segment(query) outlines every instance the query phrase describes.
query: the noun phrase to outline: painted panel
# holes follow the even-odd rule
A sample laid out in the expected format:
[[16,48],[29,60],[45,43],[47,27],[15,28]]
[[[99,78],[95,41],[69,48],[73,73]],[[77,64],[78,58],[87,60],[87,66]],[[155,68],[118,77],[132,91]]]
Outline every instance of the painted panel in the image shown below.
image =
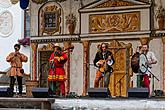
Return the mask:
[[89,18],[89,33],[95,33],[112,32],[130,32],[139,31],[140,29],[140,12],[131,12],[129,13],[124,13],[108,14],[104,14],[90,15]]

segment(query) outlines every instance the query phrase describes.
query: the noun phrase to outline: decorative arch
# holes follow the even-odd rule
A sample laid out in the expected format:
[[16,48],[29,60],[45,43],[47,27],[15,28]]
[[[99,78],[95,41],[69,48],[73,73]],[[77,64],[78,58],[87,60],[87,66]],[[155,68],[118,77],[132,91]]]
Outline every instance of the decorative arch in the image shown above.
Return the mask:
[[51,2],[47,2],[43,5],[41,7],[39,10],[39,27],[38,25],[39,29],[39,36],[48,35],[52,35],[61,34],[62,30],[64,25],[62,24],[65,22],[62,22],[63,16],[64,18],[63,10],[60,4],[56,3],[57,2],[53,2],[49,1]]

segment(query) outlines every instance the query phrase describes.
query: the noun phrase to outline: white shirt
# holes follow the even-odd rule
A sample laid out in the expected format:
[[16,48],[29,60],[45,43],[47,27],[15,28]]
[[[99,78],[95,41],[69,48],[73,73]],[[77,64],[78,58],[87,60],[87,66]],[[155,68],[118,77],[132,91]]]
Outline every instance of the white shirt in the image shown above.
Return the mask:
[[[149,62],[153,61],[157,61],[157,58],[156,58],[154,53],[149,51],[148,51],[146,55],[147,59]],[[146,74],[150,75],[151,73],[152,64],[148,65],[149,67],[146,73]]]
[[[148,61],[150,62],[155,61],[157,61],[157,58],[156,58],[154,53],[149,51],[150,52],[147,52],[146,56]],[[152,64],[147,66],[151,67],[149,68],[152,68]]]

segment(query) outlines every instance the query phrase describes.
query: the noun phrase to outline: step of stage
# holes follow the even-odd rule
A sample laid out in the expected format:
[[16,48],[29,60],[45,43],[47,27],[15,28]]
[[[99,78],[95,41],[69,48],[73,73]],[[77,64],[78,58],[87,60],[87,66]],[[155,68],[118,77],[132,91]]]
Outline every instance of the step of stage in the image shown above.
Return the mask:
[[24,110],[28,109],[31,110],[31,109],[35,110],[34,109],[51,110],[51,106],[53,102],[54,104],[55,98],[34,98],[18,97],[0,97],[0,107],[1,108],[0,110],[3,110],[1,109],[6,108],[6,110],[9,110],[7,109],[11,110],[14,109],[12,110],[16,109],[14,110],[21,109],[26,109]]
[[133,98],[115,98],[104,98],[106,99],[98,98],[90,98],[88,99],[55,99],[55,102],[53,103],[51,108],[54,110],[165,110],[165,98],[149,98],[145,99]]

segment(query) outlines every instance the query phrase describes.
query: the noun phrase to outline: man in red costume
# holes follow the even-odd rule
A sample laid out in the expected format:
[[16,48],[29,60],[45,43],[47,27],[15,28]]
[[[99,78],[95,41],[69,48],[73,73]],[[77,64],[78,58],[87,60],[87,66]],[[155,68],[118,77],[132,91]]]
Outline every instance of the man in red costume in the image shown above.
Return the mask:
[[[49,89],[54,93],[52,94],[59,95],[65,96],[65,79],[66,81],[65,75],[64,64],[66,63],[67,59],[68,58],[66,53],[62,52],[62,49],[58,43],[57,42],[54,46],[54,51],[51,55],[49,59],[49,61],[51,65],[49,71],[48,79],[49,83]],[[58,94],[57,88],[61,89],[60,90],[60,91]]]

